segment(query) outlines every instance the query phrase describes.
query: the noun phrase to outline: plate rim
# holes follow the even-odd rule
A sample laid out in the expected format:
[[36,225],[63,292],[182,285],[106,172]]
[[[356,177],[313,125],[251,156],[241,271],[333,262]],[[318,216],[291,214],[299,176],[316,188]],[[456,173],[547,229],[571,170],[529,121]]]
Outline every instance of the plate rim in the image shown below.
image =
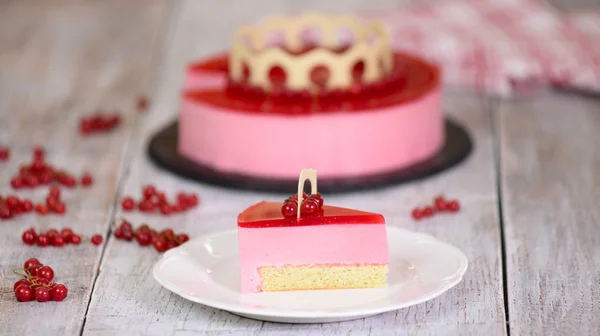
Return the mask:
[[152,268],[152,274],[155,280],[164,288],[190,301],[232,313],[250,315],[258,317],[305,318],[348,318],[367,315],[371,316],[391,311],[407,308],[433,299],[438,297],[460,283],[463,279],[469,264],[468,258],[463,251],[455,246],[440,240],[430,234],[410,230],[391,225],[388,225],[386,229],[413,236],[430,241],[454,250],[460,258],[460,265],[450,279],[441,282],[437,289],[430,294],[400,303],[390,303],[368,308],[337,311],[317,310],[313,311],[293,310],[282,310],[271,308],[246,307],[239,304],[222,303],[222,301],[203,298],[196,295],[188,295],[186,291],[171,283],[160,278],[158,270],[165,261],[182,254],[185,249],[185,245],[198,241],[206,240],[213,237],[231,234],[237,235],[237,229],[229,229],[210,232],[192,239],[178,247],[165,252]]

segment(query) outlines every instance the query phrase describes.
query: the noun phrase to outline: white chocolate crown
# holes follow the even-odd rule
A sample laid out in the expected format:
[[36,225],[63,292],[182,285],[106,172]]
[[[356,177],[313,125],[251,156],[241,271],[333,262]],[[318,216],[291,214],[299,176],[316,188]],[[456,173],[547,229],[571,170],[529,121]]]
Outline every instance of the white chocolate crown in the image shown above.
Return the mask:
[[[255,26],[242,27],[237,32],[229,58],[229,74],[231,82],[242,83],[268,91],[274,89],[269,73],[274,67],[280,67],[285,73],[285,81],[283,87],[291,91],[307,90],[313,92],[320,90],[350,89],[354,83],[353,68],[362,61],[362,83],[368,84],[384,79],[393,69],[393,54],[386,31],[380,23],[365,23],[350,15],[339,16],[311,13],[306,13],[296,16],[279,16],[270,18]],[[311,79],[311,73],[317,66],[326,68],[328,73],[326,82],[320,86]],[[311,33],[321,35],[311,43],[317,47],[304,53],[298,53],[308,45],[307,38]],[[338,36],[345,32],[352,37],[345,41]],[[279,41],[271,41],[275,37],[279,33]],[[335,49],[343,50],[337,53]]]

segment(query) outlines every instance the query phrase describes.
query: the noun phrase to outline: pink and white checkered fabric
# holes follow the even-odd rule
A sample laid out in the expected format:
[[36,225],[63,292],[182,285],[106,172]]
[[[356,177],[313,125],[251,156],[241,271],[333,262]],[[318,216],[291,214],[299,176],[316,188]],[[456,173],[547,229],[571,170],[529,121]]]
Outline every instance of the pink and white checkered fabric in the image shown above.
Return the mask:
[[563,15],[537,0],[443,0],[404,6],[383,12],[364,13],[363,17],[382,20],[389,28],[394,48],[419,55],[441,65],[444,70],[444,80],[447,85],[477,89],[483,92],[507,96],[550,85],[557,85],[582,90],[600,92],[600,10]]

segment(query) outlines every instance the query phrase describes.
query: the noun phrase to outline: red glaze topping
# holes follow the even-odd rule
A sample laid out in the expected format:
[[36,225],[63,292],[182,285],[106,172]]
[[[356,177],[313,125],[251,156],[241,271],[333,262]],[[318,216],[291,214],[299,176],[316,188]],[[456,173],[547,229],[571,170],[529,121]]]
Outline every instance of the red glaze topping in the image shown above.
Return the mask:
[[325,205],[321,209],[321,213],[316,216],[301,217],[299,220],[296,217],[286,218],[282,215],[282,202],[265,202],[263,201],[248,208],[238,216],[238,226],[245,228],[291,227],[298,226],[323,225],[348,224],[385,224],[385,218],[380,214],[372,213],[363,211]]
[[[371,87],[356,87],[357,93],[331,91],[322,96],[312,97],[308,92],[292,93],[283,92],[277,97],[270,97],[251,88],[244,89],[239,87],[232,89],[220,89],[185,92],[183,97],[214,106],[244,113],[263,113],[293,115],[302,115],[311,114],[316,112],[321,113],[345,111],[360,111],[383,108],[409,102],[426,94],[440,85],[440,73],[439,68],[414,57],[398,53],[395,54],[396,72],[388,80]],[[227,77],[227,55],[222,55],[189,67],[190,71],[222,72]]]

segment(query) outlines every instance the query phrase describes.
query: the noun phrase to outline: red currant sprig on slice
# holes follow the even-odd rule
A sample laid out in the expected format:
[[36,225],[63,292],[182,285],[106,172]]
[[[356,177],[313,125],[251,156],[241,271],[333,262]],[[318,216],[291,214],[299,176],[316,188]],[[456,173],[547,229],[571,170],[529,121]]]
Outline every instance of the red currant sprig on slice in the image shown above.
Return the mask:
[[299,199],[298,194],[291,197],[284,201],[281,211],[283,216],[286,218],[294,218],[297,214],[298,206],[300,207],[301,216],[313,216],[319,214],[323,205],[323,199],[320,193],[309,195],[307,193],[303,193],[302,201],[300,205],[298,205],[298,199]]
[[285,200],[281,210],[282,214],[285,218],[292,218],[296,216],[297,215],[298,205],[297,201],[292,198]]

